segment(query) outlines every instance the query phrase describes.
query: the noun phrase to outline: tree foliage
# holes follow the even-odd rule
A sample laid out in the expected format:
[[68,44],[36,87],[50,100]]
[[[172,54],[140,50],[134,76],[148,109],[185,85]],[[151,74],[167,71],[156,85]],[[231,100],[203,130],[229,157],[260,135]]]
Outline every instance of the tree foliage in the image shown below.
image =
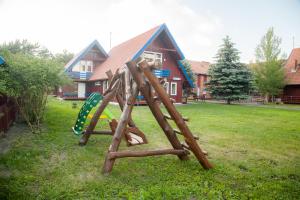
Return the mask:
[[29,55],[42,58],[53,58],[53,54],[46,48],[42,46],[38,43],[32,43],[25,39],[21,40],[18,40],[17,38],[17,40],[6,43],[6,42],[1,45],[0,46],[0,51],[2,51],[6,50],[13,54],[18,54],[18,53],[22,54]]
[[185,69],[188,75],[193,82],[195,82],[195,76],[191,68],[191,65],[188,60],[185,59],[181,61],[181,62]]
[[0,53],[8,64],[0,67],[1,80],[0,83],[0,93],[2,93],[13,98],[18,106],[21,115],[27,123],[33,132],[39,132],[41,127],[40,124],[43,118],[48,94],[51,93],[53,88],[63,83],[66,78],[63,72],[63,66],[55,58],[48,56],[40,56],[43,54],[37,51],[38,44],[32,44],[28,42],[21,42],[18,41],[10,43],[10,45],[5,44],[0,46]]
[[282,67],[281,51],[280,47],[281,43],[281,38],[275,35],[273,27],[270,27],[267,32],[262,38],[260,43],[256,49],[256,59],[257,63],[254,66],[254,71],[255,83],[260,93],[266,97],[267,102],[270,94],[272,97],[279,94],[284,86],[285,82],[285,78],[284,71]]
[[228,36],[223,39],[223,43],[216,56],[216,64],[212,65],[209,70],[208,74],[210,78],[207,84],[208,90],[214,98],[226,100],[229,105],[232,101],[249,98],[248,97],[249,92],[252,88],[252,76],[250,71],[245,64],[240,63],[239,58],[239,51],[236,49]]
[[68,50],[64,50],[62,51],[64,52],[55,54],[55,58],[56,60],[64,65],[66,65],[74,56],[74,54],[70,52],[66,51]]

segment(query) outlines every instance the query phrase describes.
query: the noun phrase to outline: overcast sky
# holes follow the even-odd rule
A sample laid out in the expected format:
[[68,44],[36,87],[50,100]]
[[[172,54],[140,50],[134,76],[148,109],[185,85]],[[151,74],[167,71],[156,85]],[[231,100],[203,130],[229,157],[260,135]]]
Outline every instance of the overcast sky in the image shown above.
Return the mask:
[[300,47],[300,0],[216,0],[113,0],[107,1],[93,0],[0,0],[0,43],[17,39],[28,39],[34,42],[38,42],[45,46],[55,53],[60,52],[64,49],[77,53],[96,38],[108,53],[109,49],[109,33],[112,32],[112,46],[124,41],[159,24],[166,23],[186,58],[198,60],[212,61],[225,35],[229,35],[236,44],[241,53],[241,60],[246,63],[254,59],[254,50],[263,35],[271,25],[275,28],[275,33],[282,38],[282,48],[288,55],[293,47],[293,35],[295,39],[295,47]]

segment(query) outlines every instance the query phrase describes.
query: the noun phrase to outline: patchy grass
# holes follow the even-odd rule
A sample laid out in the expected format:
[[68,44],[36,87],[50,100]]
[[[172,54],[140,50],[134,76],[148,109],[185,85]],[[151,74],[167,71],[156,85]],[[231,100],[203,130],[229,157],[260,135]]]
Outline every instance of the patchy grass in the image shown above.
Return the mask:
[[[0,156],[0,199],[205,199],[298,199],[300,194],[300,111],[248,106],[200,103],[177,107],[182,114],[190,118],[189,124],[192,131],[200,137],[201,146],[209,152],[209,159],[215,166],[214,170],[204,171],[192,155],[190,161],[181,161],[175,156],[167,156],[136,158],[125,158],[117,160],[112,173],[108,176],[102,176],[101,170],[106,152],[111,142],[111,136],[92,136],[89,142],[84,148],[77,145],[79,138],[71,133],[71,129],[80,108],[72,109],[72,102],[68,102],[51,99],[47,107],[44,133],[38,135],[26,134],[18,136],[11,144],[10,150]],[[168,141],[150,113],[148,107],[134,107],[133,117],[138,126],[147,134],[150,144],[129,148],[133,150],[169,147]],[[120,112],[117,106],[109,106],[115,116],[119,116]],[[124,141],[120,149],[127,149]]]

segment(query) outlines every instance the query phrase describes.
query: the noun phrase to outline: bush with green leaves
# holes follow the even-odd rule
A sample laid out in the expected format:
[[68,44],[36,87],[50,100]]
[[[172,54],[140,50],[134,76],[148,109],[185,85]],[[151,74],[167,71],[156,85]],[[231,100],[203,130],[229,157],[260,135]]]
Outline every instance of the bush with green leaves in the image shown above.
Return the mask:
[[46,57],[36,56],[32,54],[18,51],[16,52],[12,51],[8,48],[0,48],[0,54],[6,60],[7,65],[1,67],[0,70],[1,77],[0,84],[0,93],[13,98],[19,109],[21,115],[27,123],[32,132],[41,132],[41,124],[43,117],[47,100],[47,96],[53,91],[54,87],[61,85],[66,78],[63,72],[63,66],[51,57]]

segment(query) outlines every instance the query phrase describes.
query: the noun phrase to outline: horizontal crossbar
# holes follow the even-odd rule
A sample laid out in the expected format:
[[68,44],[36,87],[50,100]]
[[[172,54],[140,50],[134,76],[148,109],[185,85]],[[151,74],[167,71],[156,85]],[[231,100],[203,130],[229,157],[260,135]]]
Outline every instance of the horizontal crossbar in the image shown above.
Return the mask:
[[158,150],[140,151],[127,151],[113,152],[109,152],[108,156],[110,160],[111,159],[128,157],[144,157],[149,156],[164,155],[168,154],[173,155],[185,155],[189,153],[187,150],[168,149],[167,149],[161,149],[163,150]]

